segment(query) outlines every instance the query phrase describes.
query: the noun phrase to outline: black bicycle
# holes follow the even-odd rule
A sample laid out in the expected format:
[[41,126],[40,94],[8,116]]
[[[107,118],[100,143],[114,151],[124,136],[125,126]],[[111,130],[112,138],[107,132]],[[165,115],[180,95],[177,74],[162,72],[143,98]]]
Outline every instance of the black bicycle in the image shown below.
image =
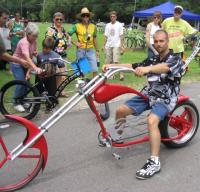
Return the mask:
[[[9,82],[2,87],[0,91],[0,110],[3,115],[14,114],[23,117],[27,119],[31,119],[35,117],[40,109],[42,104],[46,105],[45,106],[47,111],[50,111],[57,106],[59,102],[58,98],[63,90],[72,82],[77,79],[80,78],[78,81],[82,81],[82,86],[84,86],[90,81],[83,77],[85,73],[89,72],[88,61],[85,57],[71,63],[67,61],[60,58],[56,60],[61,60],[67,64],[71,64],[72,68],[63,72],[55,72],[55,68],[52,68],[53,64],[51,62],[56,59],[50,59],[43,64],[44,72],[36,77],[37,81],[33,84],[31,84],[27,81],[15,80]],[[110,111],[108,103],[106,103],[102,112],[101,111],[101,116],[102,120],[108,119],[110,115]],[[55,89],[56,85],[52,85],[52,78],[55,78],[59,76],[64,76],[65,80]],[[19,105],[23,106],[23,111],[16,110],[15,106]],[[16,94],[16,89],[20,89],[20,93]],[[87,101],[89,105],[90,106],[89,100]]]

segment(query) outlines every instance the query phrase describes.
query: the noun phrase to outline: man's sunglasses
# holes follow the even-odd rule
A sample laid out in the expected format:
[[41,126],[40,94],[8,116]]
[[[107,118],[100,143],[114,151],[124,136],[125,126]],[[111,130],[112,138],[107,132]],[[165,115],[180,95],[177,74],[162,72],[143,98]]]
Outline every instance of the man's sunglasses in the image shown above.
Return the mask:
[[61,18],[57,18],[54,20],[59,21],[63,21],[63,19]]
[[179,14],[183,13],[182,12],[181,10],[177,9],[175,9],[174,13]]
[[81,17],[90,17],[90,15],[88,14],[82,14]]

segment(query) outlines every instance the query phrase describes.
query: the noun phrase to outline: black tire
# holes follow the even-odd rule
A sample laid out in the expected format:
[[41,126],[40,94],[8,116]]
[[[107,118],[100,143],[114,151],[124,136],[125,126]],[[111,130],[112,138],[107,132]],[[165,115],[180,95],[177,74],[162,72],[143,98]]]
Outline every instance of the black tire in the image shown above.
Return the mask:
[[[9,82],[3,86],[0,92],[0,110],[3,115],[14,114],[23,117],[27,119],[31,119],[35,117],[38,112],[40,108],[40,104],[39,102],[35,103],[31,102],[32,101],[27,102],[23,99],[25,99],[24,95],[25,96],[30,99],[30,98],[39,97],[40,95],[36,87],[32,87],[28,82],[19,80],[14,80],[10,82]],[[17,86],[23,86],[24,91],[23,95],[20,96],[20,98],[14,98],[14,94],[16,87]],[[14,99],[25,107],[25,112],[19,112],[14,109]]]
[[[110,111],[109,104],[107,103],[102,104],[104,105],[104,111],[102,112],[100,112],[100,116],[103,121],[107,120],[110,116]],[[94,111],[88,99],[86,98],[87,103],[93,113],[94,113]]]
[[[198,129],[199,123],[199,114],[197,109],[193,102],[189,101],[186,101],[177,105],[175,108],[171,113],[169,117],[167,117],[161,122],[159,126],[161,134],[161,137],[165,139],[176,137],[178,134],[179,131],[180,133],[183,129],[183,126],[189,125],[189,130],[187,130],[185,134],[179,139],[170,141],[162,141],[163,144],[170,148],[179,148],[184,146],[189,142],[190,142],[195,135]],[[177,120],[182,120],[182,122]]]

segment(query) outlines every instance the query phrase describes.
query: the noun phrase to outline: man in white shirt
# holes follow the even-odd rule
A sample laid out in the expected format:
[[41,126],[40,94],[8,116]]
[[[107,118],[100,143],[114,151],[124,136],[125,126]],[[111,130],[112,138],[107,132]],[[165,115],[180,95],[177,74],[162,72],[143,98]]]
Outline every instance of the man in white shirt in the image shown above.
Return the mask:
[[[122,55],[124,51],[123,42],[123,27],[121,23],[117,21],[117,12],[115,11],[111,11],[110,14],[110,18],[111,22],[106,25],[104,35],[104,45],[106,56],[106,64],[115,64],[119,63],[119,58],[120,52]],[[120,73],[120,80],[123,80],[124,78],[124,77],[123,73]]]

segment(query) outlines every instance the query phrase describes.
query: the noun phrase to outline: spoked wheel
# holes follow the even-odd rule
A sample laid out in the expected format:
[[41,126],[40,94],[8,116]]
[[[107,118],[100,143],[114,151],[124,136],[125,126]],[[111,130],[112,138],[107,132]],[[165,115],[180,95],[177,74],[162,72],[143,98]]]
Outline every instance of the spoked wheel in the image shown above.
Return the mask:
[[[196,133],[199,125],[199,114],[197,109],[195,105],[190,101],[187,101],[177,105],[171,114],[160,123],[160,130],[162,138],[164,138],[162,142],[168,147],[173,148],[177,148],[185,146],[188,142],[192,140]],[[170,140],[170,141],[167,139],[174,139],[172,138],[177,138],[174,140]]]
[[30,148],[28,149],[20,155],[15,159],[13,160],[9,160],[10,149],[12,151],[15,145],[21,142],[19,140],[23,141],[22,138],[24,139],[26,131],[22,130],[17,127],[11,127],[4,130],[1,130],[0,139],[0,191],[13,191],[21,188],[27,184],[38,174],[42,167],[43,163],[43,157],[39,150],[38,149]]
[[1,90],[0,95],[0,109],[1,113],[5,115],[8,114],[14,114],[23,117],[27,119],[32,119],[38,112],[40,108],[40,101],[36,101],[35,97],[37,97],[40,95],[38,91],[35,87],[31,87],[31,85],[27,82],[26,81],[14,80],[4,85]]

